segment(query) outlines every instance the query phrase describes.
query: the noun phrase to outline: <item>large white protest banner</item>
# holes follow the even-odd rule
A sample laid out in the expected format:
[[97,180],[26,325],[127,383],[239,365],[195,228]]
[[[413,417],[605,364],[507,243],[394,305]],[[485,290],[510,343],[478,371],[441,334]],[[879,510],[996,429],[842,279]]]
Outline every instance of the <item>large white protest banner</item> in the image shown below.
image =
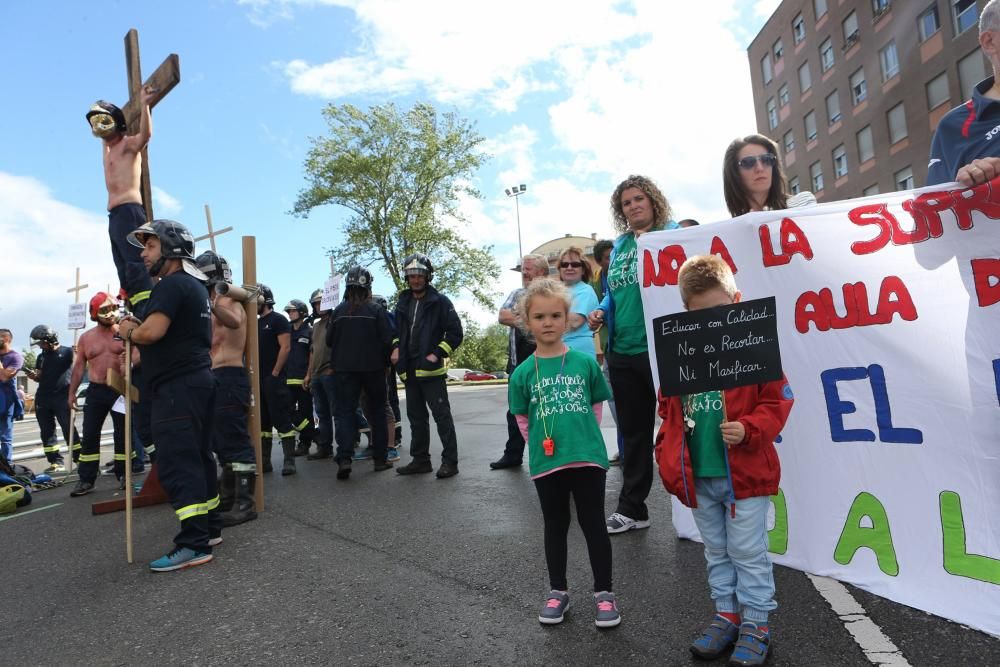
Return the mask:
[[[653,341],[653,319],[683,310],[675,280],[684,258],[713,252],[729,262],[745,300],[775,296],[783,368],[795,395],[795,404],[778,446],[782,468],[781,491],[774,499],[768,541],[776,563],[845,581],[894,600],[1000,636],[1000,396],[1000,179],[971,190],[928,188],[784,211],[753,213],[731,221],[680,230],[649,233],[640,237],[637,261],[649,341]],[[698,539],[691,513],[674,499],[674,523],[680,536]]]

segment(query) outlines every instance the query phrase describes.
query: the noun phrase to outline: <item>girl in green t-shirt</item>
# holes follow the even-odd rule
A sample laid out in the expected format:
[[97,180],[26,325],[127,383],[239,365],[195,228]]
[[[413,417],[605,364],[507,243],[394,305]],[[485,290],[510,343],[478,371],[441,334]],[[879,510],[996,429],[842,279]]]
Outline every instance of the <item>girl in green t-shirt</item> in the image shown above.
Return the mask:
[[569,349],[561,339],[566,331],[572,298],[565,285],[545,277],[531,282],[518,304],[519,317],[536,341],[536,352],[516,368],[509,381],[509,406],[528,445],[530,470],[539,498],[544,521],[544,545],[551,590],[538,617],[542,624],[560,624],[569,603],[567,580],[567,538],[570,522],[570,495],[576,503],[577,518],[586,540],[594,579],[595,624],[600,628],[613,627],[621,622],[612,588],[612,551],[604,520],[605,480],[608,462],[607,451],[600,429],[601,404],[611,396],[594,356]]

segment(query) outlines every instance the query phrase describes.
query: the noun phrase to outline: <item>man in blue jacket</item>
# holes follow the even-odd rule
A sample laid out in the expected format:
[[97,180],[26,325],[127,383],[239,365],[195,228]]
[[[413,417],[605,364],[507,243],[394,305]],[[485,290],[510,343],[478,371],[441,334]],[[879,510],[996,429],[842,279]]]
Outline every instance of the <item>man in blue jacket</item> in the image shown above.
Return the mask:
[[429,258],[419,252],[405,258],[403,266],[409,288],[400,293],[394,314],[398,337],[394,342],[391,360],[405,385],[407,414],[410,424],[412,461],[396,470],[401,475],[431,472],[428,406],[434,419],[443,448],[441,465],[436,474],[439,479],[458,475],[457,438],[447,395],[445,357],[450,356],[463,340],[462,324],[450,300],[431,286],[433,267]]

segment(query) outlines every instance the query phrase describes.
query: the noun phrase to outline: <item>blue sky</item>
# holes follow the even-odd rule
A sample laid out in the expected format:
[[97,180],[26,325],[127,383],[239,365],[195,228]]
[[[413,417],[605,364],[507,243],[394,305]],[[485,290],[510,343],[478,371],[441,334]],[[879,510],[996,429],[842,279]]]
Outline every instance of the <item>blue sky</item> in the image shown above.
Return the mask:
[[[492,244],[503,267],[516,263],[517,237],[513,203],[502,194],[505,185],[528,183],[520,208],[524,251],[562,234],[611,236],[608,195],[628,173],[647,173],[662,186],[678,217],[725,218],[720,174],[723,148],[734,137],[755,130],[745,47],[778,3],[713,0],[711,12],[702,3],[636,2],[396,2],[365,0],[229,0],[89,3],[64,0],[59,2],[5,3],[0,12],[0,86],[7,101],[8,130],[0,138],[0,285],[0,326],[12,328],[19,348],[33,325],[45,321],[63,332],[75,266],[90,285],[83,298],[115,281],[108,240],[99,141],[91,135],[83,114],[97,97],[123,104],[127,97],[123,37],[131,26],[138,29],[145,77],[172,51],[180,55],[182,82],[155,108],[150,160],[156,216],[181,220],[197,235],[205,232],[204,204],[211,206],[215,228],[233,225],[236,231],[218,238],[219,250],[240,269],[240,234],[257,236],[258,279],[270,284],[279,303],[306,298],[326,277],[330,267],[323,250],[338,245],[344,210],[325,206],[304,220],[286,214],[305,182],[302,165],[310,137],[324,133],[320,111],[327,102],[367,106],[391,101],[404,108],[420,99],[475,120],[493,157],[474,182],[485,198],[463,202],[469,240]],[[482,322],[493,319],[460,293],[455,302]],[[496,291],[505,292],[518,284],[517,275],[506,271]],[[376,291],[389,291],[390,282],[376,271]]]

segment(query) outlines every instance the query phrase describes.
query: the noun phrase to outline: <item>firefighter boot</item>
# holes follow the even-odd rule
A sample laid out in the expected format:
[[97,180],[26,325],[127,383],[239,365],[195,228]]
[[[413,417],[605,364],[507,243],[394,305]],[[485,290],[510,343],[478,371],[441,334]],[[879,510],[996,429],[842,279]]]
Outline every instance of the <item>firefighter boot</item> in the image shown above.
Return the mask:
[[249,471],[234,472],[235,492],[235,499],[232,510],[222,515],[223,526],[228,528],[258,518],[255,509],[255,495],[256,473]]
[[281,440],[284,458],[283,465],[281,472],[282,476],[292,475],[296,474],[295,457],[295,452],[296,440],[294,436],[285,437]]
[[262,469],[264,473],[269,473],[273,471],[273,468],[271,460],[273,440],[271,434],[262,435]]
[[222,473],[219,482],[219,494],[220,502],[217,510],[224,513],[230,511],[234,504],[235,484],[234,473],[231,464],[226,463],[222,465]]

